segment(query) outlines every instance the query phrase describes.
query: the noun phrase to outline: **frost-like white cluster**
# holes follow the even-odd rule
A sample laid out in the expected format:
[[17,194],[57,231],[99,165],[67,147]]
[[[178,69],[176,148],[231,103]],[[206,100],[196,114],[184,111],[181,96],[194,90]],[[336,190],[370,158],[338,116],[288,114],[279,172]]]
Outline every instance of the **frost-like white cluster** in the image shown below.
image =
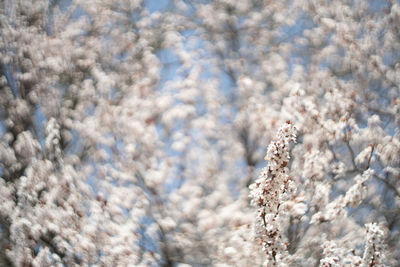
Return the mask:
[[290,143],[296,141],[296,129],[289,120],[285,125],[280,128],[275,140],[268,145],[267,152],[265,159],[268,160],[268,166],[264,168],[259,177],[254,184],[250,185],[251,204],[257,208],[256,231],[257,238],[261,241],[263,249],[267,255],[265,266],[282,266],[285,262],[285,257],[287,257],[287,246],[286,241],[283,236],[284,229],[281,216],[284,216],[285,205],[285,201],[289,199],[294,189],[293,181],[290,179],[288,166],[290,158]]
[[374,223],[366,224],[366,241],[365,248],[362,260],[362,267],[373,266],[385,266],[384,261],[385,263],[385,246],[386,248],[385,239],[385,234],[383,229],[378,224]]

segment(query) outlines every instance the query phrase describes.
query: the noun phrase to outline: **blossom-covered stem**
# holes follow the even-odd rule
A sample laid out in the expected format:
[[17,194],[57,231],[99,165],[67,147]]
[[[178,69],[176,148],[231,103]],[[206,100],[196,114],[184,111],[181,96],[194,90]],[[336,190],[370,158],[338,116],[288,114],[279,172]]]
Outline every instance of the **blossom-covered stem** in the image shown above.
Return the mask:
[[264,168],[259,177],[250,187],[251,192],[250,194],[252,206],[257,207],[256,234],[260,239],[262,243],[263,249],[266,253],[267,257],[265,264],[268,266],[272,265],[276,267],[279,259],[279,266],[284,262],[284,258],[287,253],[287,244],[284,242],[281,221],[283,214],[280,209],[282,205],[290,196],[294,189],[293,184],[289,175],[289,171],[288,166],[290,158],[289,152],[290,142],[295,142],[296,138],[296,129],[289,120],[279,130],[275,141],[272,141],[268,147],[265,159],[269,161],[268,166]]
[[384,237],[385,235],[383,230],[380,226],[375,223],[366,224],[366,232],[367,230],[366,243],[364,253],[362,261],[362,267],[383,266],[383,262],[385,258],[385,254],[384,252],[385,248]]

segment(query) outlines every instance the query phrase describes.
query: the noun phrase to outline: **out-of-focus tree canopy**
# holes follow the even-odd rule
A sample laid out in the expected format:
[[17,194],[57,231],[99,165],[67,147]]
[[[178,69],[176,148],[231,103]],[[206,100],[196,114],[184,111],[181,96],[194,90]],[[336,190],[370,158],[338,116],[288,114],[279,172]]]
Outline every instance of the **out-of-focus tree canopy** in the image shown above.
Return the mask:
[[400,262],[400,7],[397,1],[329,0],[270,1],[266,0],[164,0],[3,0],[0,6],[0,266],[365,266],[397,266]]

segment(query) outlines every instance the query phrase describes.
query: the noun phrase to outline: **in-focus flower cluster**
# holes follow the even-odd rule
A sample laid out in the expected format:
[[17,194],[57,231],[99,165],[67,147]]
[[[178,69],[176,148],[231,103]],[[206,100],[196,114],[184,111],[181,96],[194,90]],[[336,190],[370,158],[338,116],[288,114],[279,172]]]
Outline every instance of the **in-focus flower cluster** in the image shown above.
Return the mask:
[[290,158],[290,143],[296,141],[296,129],[289,120],[279,129],[276,140],[271,142],[267,149],[267,153],[265,159],[269,161],[268,166],[264,168],[259,177],[254,184],[250,185],[250,192],[251,202],[253,206],[257,207],[256,235],[261,239],[263,249],[266,253],[267,257],[265,264],[268,266],[283,265],[285,260],[283,258],[287,250],[287,245],[282,235],[282,226],[281,221],[283,213],[284,207],[283,203],[289,198],[294,189],[293,183],[290,178],[288,165]]
[[369,223],[371,224],[366,224],[366,230],[367,234],[366,239],[366,244],[362,261],[362,267],[371,266],[384,266],[383,262],[385,258],[385,234],[383,229],[378,224],[374,223]]

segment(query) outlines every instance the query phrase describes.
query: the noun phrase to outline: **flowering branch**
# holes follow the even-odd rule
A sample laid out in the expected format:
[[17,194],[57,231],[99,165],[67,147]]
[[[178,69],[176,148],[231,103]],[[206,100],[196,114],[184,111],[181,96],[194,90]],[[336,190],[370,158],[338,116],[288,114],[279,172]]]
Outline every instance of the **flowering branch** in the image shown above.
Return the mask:
[[287,246],[282,237],[282,225],[280,222],[283,214],[282,205],[290,196],[294,189],[293,184],[288,174],[289,172],[288,165],[290,157],[289,152],[290,142],[295,142],[296,138],[296,129],[289,120],[279,129],[276,140],[271,142],[268,147],[265,159],[269,161],[268,166],[264,168],[259,177],[250,187],[251,204],[257,208],[256,235],[260,238],[264,252],[266,252],[267,258],[264,265],[273,266],[277,266],[277,262],[284,263],[283,259],[287,253]]
[[384,230],[380,226],[375,223],[366,224],[367,237],[366,244],[362,261],[362,267],[373,266],[383,266],[383,260],[385,259],[385,255],[384,250],[385,250],[384,235]]

